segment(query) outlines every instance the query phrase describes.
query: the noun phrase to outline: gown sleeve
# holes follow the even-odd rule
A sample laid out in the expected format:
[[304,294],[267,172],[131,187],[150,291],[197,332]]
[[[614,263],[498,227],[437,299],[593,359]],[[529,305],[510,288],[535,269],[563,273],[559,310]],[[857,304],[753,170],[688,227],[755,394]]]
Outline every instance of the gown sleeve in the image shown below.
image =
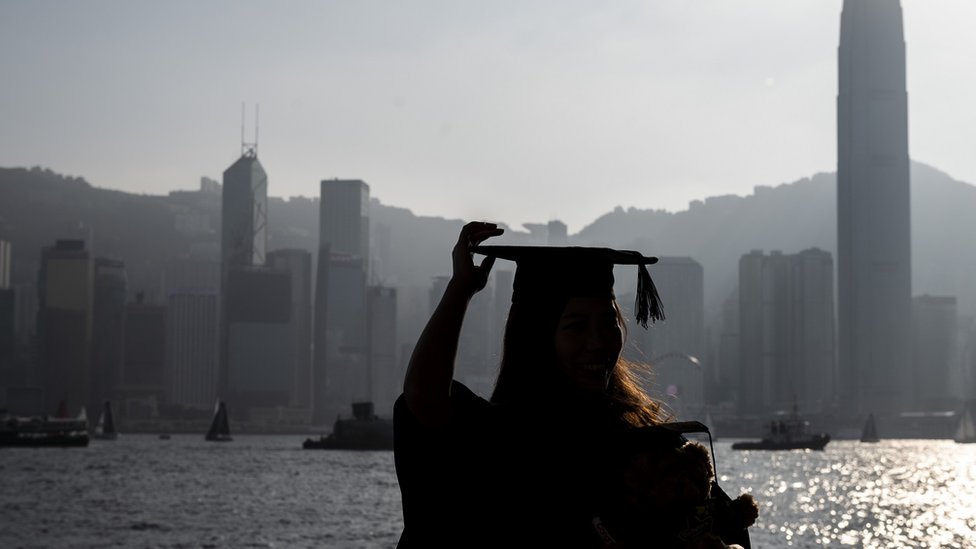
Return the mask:
[[489,465],[492,405],[455,380],[451,389],[451,416],[446,424],[437,428],[426,427],[411,413],[402,394],[394,405],[394,457],[403,510],[404,528],[398,545],[399,549],[418,547],[460,547],[471,546],[470,538],[483,528],[478,526],[488,510],[485,497],[487,477],[481,474]]

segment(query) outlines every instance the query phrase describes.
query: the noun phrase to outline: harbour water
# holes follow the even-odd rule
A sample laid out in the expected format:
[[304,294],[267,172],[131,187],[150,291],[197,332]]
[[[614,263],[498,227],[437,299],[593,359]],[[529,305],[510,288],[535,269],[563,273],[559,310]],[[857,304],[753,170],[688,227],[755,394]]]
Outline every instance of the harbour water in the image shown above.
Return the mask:
[[[206,443],[201,436],[175,435],[168,442],[149,435],[127,435],[114,442],[93,441],[87,449],[0,449],[0,547],[276,547],[393,548],[403,525],[392,452],[302,451],[300,436],[238,436],[231,443]],[[715,442],[721,485],[731,494],[750,490],[763,507],[753,534],[753,547],[943,547],[976,548],[976,445],[958,445],[951,441],[898,440],[869,445],[853,441],[832,441],[824,452],[733,452],[728,441]]]

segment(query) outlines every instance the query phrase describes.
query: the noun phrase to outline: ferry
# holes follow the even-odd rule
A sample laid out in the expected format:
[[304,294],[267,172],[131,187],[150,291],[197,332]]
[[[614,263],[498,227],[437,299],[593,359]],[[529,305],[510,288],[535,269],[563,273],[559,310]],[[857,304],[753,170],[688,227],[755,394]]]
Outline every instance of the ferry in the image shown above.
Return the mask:
[[83,447],[88,445],[90,441],[87,418],[84,411],[76,418],[66,418],[46,416],[20,417],[5,413],[0,414],[0,446],[17,447]]

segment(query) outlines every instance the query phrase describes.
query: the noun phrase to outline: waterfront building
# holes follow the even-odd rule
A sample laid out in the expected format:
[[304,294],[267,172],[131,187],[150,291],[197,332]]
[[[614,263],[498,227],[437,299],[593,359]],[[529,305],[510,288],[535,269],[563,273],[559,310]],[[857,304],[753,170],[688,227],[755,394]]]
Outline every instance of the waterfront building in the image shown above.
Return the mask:
[[9,289],[11,285],[11,269],[12,247],[11,243],[4,240],[0,240],[0,290]]
[[220,265],[217,260],[194,257],[185,257],[173,261],[166,267],[166,301],[167,307],[165,401],[170,406],[201,410],[211,410],[218,395],[218,344],[220,340]]
[[547,227],[547,244],[551,246],[565,246],[568,242],[568,229],[566,224],[558,220],[553,220],[548,222]]
[[97,257],[94,267],[93,338],[93,347],[91,393],[87,405],[90,411],[100,410],[103,402],[107,400],[114,400],[117,396],[124,363],[124,343],[126,308],[128,284],[125,263],[119,260]]
[[254,408],[285,407],[289,405],[294,382],[294,339],[291,333],[292,302],[291,275],[288,271],[279,271],[264,267],[232,267],[227,274],[225,314],[227,330],[227,383],[226,400],[235,402],[235,409],[248,411]]
[[146,301],[142,292],[136,294],[136,301],[125,304],[124,361],[119,389],[122,399],[122,416],[128,419],[138,420],[155,419],[158,415],[159,407],[163,400],[166,363],[165,359],[166,347],[166,306]]
[[814,248],[790,256],[774,251],[768,256],[759,251],[754,251],[740,258],[739,281],[739,389],[738,410],[741,415],[763,417],[774,412],[790,410],[795,402],[803,412],[826,412],[834,405],[836,392],[833,293],[833,263],[830,253]]
[[37,356],[44,394],[44,409],[52,415],[62,402],[66,403],[68,415],[76,415],[89,400],[91,374],[94,266],[92,257],[83,240],[58,240],[53,246],[42,249],[38,277]]
[[369,286],[367,294],[368,318],[367,345],[369,362],[368,367],[369,377],[368,384],[372,389],[371,399],[378,415],[392,417],[394,402],[402,391],[402,383],[405,372],[400,369],[397,359],[397,292],[395,288],[379,286]]
[[913,298],[912,324],[913,364],[913,411],[935,412],[955,409],[954,382],[963,382],[956,379],[958,355],[958,324],[957,301],[955,297],[923,295]]
[[290,406],[307,410],[311,407],[312,383],[311,337],[312,333],[311,254],[305,250],[293,249],[274,250],[268,254],[268,267],[274,270],[288,273],[290,278],[291,300],[291,315],[288,329],[291,340],[291,348],[289,355],[293,360],[291,367],[293,378],[290,394]]
[[316,271],[313,337],[313,416],[314,423],[331,425],[339,414],[348,413],[352,402],[369,398],[371,389],[368,385],[366,335],[366,293],[369,257],[369,187],[364,181],[331,179],[320,181],[319,244]]

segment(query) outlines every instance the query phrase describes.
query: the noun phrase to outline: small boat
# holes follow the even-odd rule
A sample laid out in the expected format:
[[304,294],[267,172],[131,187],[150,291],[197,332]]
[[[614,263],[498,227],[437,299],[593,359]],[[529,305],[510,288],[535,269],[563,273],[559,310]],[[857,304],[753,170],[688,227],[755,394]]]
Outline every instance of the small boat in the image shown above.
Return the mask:
[[380,450],[393,450],[393,420],[378,417],[374,412],[374,406],[372,402],[352,403],[353,415],[351,419],[338,418],[334,424],[332,433],[327,436],[323,435],[316,439],[307,438],[301,446],[305,449]]
[[93,434],[93,438],[101,440],[116,440],[118,437],[114,422],[111,405],[109,401],[104,401],[103,408]]
[[869,415],[864,426],[860,440],[863,443],[876,443],[880,441],[880,438],[878,434],[875,420],[872,413]]
[[[43,416],[27,417],[20,417],[8,414],[0,415],[0,446],[35,447],[83,447],[88,445],[90,440],[86,413],[83,408],[81,412],[76,418]],[[58,409],[60,414],[64,415],[64,406]]]
[[809,422],[801,419],[798,413],[797,406],[794,401],[793,411],[790,417],[785,420],[775,420],[768,423],[766,433],[760,441],[749,441],[737,442],[732,445],[732,450],[789,450],[802,449],[823,450],[830,440],[830,436],[825,433],[811,433],[809,427]]
[[974,421],[968,405],[964,407],[957,430],[954,437],[955,442],[960,443],[976,443],[976,425]]
[[205,437],[205,440],[215,442],[228,442],[233,440],[230,434],[228,414],[225,403],[218,400],[215,406],[214,415],[211,424]]
[[158,439],[161,440],[169,440],[171,439],[171,435],[167,433],[162,433],[158,435]]

